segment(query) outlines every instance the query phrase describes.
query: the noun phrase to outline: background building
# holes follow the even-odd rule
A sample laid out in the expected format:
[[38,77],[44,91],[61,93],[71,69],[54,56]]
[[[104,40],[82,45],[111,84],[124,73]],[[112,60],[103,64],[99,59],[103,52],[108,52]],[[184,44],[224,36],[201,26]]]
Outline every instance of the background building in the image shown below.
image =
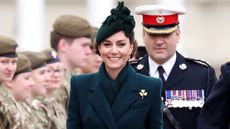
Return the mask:
[[[31,50],[38,51],[42,49],[50,47],[49,44],[49,36],[54,20],[59,16],[63,14],[70,14],[80,16],[86,18],[93,25],[99,27],[101,23],[110,12],[109,12],[111,8],[116,6],[116,0],[28,0],[0,0],[0,35],[5,35],[10,36],[16,39],[20,45],[19,50]],[[216,68],[218,76],[220,64],[221,64],[230,59],[230,33],[228,32],[230,29],[230,13],[230,0],[173,0],[172,4],[179,4],[185,6],[187,11],[186,15],[181,17],[181,30],[182,32],[181,39],[178,50],[179,51],[189,57],[206,60]],[[137,24],[135,29],[137,42],[138,41],[139,45],[143,45],[141,35],[142,35],[141,16],[134,15],[134,8],[140,5],[150,4],[162,2],[171,2],[167,0],[124,0],[125,4],[130,8],[135,17]]]

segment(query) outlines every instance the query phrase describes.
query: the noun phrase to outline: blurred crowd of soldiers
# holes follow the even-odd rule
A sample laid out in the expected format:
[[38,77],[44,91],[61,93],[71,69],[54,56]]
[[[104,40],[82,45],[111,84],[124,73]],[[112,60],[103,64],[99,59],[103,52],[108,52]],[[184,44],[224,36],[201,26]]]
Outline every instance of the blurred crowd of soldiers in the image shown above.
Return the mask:
[[95,53],[94,43],[95,41],[95,36],[98,29],[90,25],[88,21],[80,17],[69,15],[65,15],[58,17],[53,25],[53,29],[51,33],[51,48],[39,52],[31,51],[17,51],[18,43],[12,37],[4,36],[0,36],[0,129],[66,129],[67,109],[67,105],[69,93],[69,82],[72,74],[92,73],[97,71],[102,61],[99,55]]

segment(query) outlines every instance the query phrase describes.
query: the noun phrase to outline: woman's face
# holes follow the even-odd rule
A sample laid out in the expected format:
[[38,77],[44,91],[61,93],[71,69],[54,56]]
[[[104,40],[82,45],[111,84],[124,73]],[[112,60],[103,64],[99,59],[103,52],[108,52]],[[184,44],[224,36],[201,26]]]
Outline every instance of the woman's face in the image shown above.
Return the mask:
[[109,70],[116,71],[116,70],[120,71],[125,65],[129,59],[133,49],[133,44],[131,44],[129,39],[125,34],[123,31],[119,31],[106,39],[98,46],[98,49],[103,61],[104,61],[106,69]]
[[49,80],[49,76],[47,71],[47,67],[45,66],[43,67],[42,67],[32,70],[32,77],[34,81],[35,84],[33,88],[32,86],[32,91],[31,91],[34,97],[35,96],[41,96],[46,94],[46,88],[48,85]]
[[34,85],[34,82],[31,76],[31,72],[24,72],[26,73],[21,73],[17,75],[16,76],[11,82],[10,80],[11,85],[11,89],[10,87],[11,92],[16,100],[19,101],[24,101],[28,98],[30,97],[31,89]]
[[0,82],[9,81],[12,79],[14,74],[16,70],[17,62],[17,58],[16,58],[0,57]]
[[48,86],[46,87],[47,91],[52,91],[59,88],[61,85],[64,78],[64,73],[65,71],[63,65],[62,66],[61,62],[55,62],[57,63],[52,63],[47,65],[47,70],[50,80],[48,83]]

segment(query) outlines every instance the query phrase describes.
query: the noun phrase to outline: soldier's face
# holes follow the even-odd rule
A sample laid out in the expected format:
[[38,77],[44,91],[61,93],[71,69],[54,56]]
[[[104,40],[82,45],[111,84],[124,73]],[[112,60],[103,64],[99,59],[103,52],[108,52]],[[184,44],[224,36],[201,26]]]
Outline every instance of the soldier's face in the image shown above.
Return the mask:
[[47,68],[47,67],[45,66],[32,70],[32,77],[35,83],[33,88],[32,86],[32,91],[31,91],[34,96],[45,95],[46,93],[46,88],[48,85],[49,80],[49,76],[47,72]]
[[89,57],[86,61],[86,65],[80,69],[85,73],[93,73],[97,72],[102,62],[102,60],[101,56],[100,56],[96,53],[93,52],[93,53],[89,55]]
[[176,51],[177,43],[179,42],[180,36],[180,31],[178,28],[175,32],[168,34],[155,34],[157,35],[146,33],[148,32],[143,32],[143,37],[146,48],[146,49],[148,53],[151,58],[152,59],[159,64],[162,64],[169,60],[175,53]]
[[92,43],[91,39],[89,38],[83,37],[79,37],[81,38],[75,38],[71,44],[67,44],[66,49],[66,56],[68,61],[72,68],[81,67],[86,65],[86,60],[88,57],[92,52],[90,48],[90,46]]
[[0,57],[0,82],[7,81],[11,80],[16,70],[17,62],[17,58],[16,58]]
[[47,71],[49,75],[50,81],[48,82],[48,86],[46,87],[47,91],[52,91],[59,88],[60,87],[62,82],[64,78],[64,74],[65,70],[63,66],[60,62],[56,62],[56,63],[47,64]]
[[26,73],[21,73],[16,76],[11,82],[12,87],[11,88],[11,92],[16,100],[19,101],[24,101],[28,98],[30,97],[31,89],[34,85],[34,82],[31,76],[31,72],[24,72]]
[[102,58],[102,59],[105,63],[105,66],[107,70],[114,71],[118,70],[119,71],[123,68],[129,59],[133,49],[133,44],[131,44],[129,38],[124,35],[126,34],[122,31],[120,31],[105,39],[98,47],[98,49]]

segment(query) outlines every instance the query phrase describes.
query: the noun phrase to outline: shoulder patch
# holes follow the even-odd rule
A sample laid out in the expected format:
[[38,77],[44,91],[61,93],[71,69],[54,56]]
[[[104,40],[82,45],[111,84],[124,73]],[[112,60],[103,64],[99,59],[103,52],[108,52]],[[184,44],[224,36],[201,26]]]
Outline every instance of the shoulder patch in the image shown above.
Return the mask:
[[198,59],[190,58],[186,58],[188,61],[192,61],[199,64],[209,67],[210,67],[210,64],[205,61]]

